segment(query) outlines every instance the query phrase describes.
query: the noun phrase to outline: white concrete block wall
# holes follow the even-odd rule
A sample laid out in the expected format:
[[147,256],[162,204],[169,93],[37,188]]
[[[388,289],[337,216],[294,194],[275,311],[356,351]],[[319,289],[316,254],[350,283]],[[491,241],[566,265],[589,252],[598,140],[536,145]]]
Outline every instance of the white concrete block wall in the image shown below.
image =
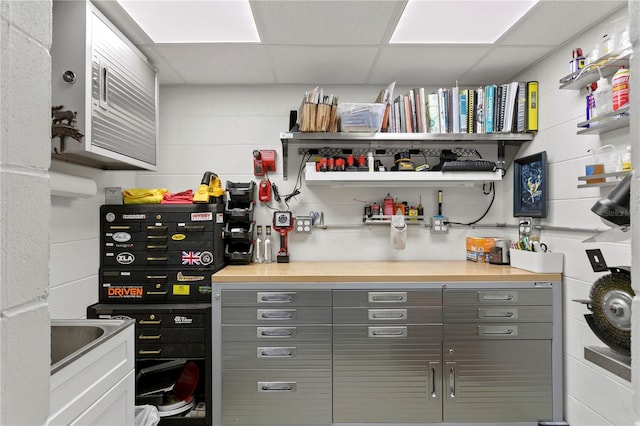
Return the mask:
[[47,301],[49,274],[49,181],[47,173],[50,161],[49,151],[41,148],[49,145],[50,133],[50,86],[51,1],[20,2],[0,0],[0,266],[0,387],[2,394],[0,401],[0,424],[21,425],[45,424],[48,413],[50,360],[49,355],[49,312]]

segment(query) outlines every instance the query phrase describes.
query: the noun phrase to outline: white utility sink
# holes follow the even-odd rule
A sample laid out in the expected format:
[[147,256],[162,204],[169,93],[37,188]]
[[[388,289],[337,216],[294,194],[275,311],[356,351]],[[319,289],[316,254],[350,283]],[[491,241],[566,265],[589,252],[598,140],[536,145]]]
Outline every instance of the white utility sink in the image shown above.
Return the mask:
[[134,321],[108,319],[82,320],[51,320],[51,355],[50,402],[49,425],[134,425],[135,388]]

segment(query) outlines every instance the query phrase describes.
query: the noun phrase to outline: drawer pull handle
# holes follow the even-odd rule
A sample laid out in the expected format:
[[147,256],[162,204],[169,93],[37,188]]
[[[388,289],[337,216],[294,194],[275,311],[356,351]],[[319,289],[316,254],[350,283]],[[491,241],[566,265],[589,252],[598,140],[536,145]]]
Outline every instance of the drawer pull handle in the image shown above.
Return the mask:
[[149,295],[165,295],[169,292],[165,291],[150,291],[146,293]]
[[165,275],[146,275],[145,278],[148,279],[165,279],[169,276]]
[[295,356],[296,348],[284,347],[257,347],[257,354],[258,358],[289,358]]
[[266,293],[259,292],[257,295],[257,303],[290,303],[294,301],[295,292],[285,293]]
[[157,325],[161,324],[161,320],[141,320],[140,319],[139,324],[144,325]]
[[518,326],[510,326],[478,326],[478,336],[494,336],[498,335],[503,336],[518,336]]
[[514,296],[510,295],[506,294],[508,295],[483,295],[481,300],[500,301],[510,301],[515,300]]
[[455,398],[456,390],[456,375],[455,366],[453,365],[449,367],[449,384],[450,396],[451,398]]
[[514,316],[514,312],[497,312],[493,313],[489,312],[484,312],[480,315],[484,318],[511,318]]
[[259,392],[295,392],[297,387],[297,382],[257,382],[257,388]]
[[147,245],[146,248],[150,250],[166,250],[168,247],[168,245],[164,244],[166,245]]
[[400,326],[398,327],[368,327],[368,336],[376,338],[388,338],[407,337],[407,326]]
[[264,337],[292,337],[295,333],[296,329],[295,327],[287,328],[263,328],[259,327],[257,330],[257,338]]
[[157,349],[159,350],[139,350],[139,355],[158,355],[161,353],[161,349]]
[[119,225],[121,226],[115,225],[111,225],[113,226],[109,226],[109,230],[130,230],[131,228],[130,226],[124,225]]
[[168,259],[168,257],[147,257],[146,261],[167,261]]
[[376,310],[370,309],[368,312],[368,316],[369,320],[398,320],[407,318],[407,309],[383,310]]
[[138,339],[141,340],[159,340],[161,337],[161,335],[140,335]]
[[269,320],[287,320],[293,318],[293,311],[282,311],[258,310],[258,319]]
[[437,375],[439,364],[436,362],[430,362],[429,364],[431,372],[431,389],[430,396],[433,398],[437,398]]
[[165,235],[148,235],[147,238],[147,240],[167,240],[167,236]]
[[147,226],[147,230],[167,230],[168,228],[167,226],[149,225]]
[[204,226],[200,225],[186,225],[184,226],[178,226],[178,229],[182,230],[193,231],[202,231],[206,228]]
[[514,330],[512,329],[506,329],[502,331],[483,331],[482,334],[485,335],[510,335],[514,334]]
[[407,292],[368,292],[368,301],[371,303],[402,303],[407,301]]

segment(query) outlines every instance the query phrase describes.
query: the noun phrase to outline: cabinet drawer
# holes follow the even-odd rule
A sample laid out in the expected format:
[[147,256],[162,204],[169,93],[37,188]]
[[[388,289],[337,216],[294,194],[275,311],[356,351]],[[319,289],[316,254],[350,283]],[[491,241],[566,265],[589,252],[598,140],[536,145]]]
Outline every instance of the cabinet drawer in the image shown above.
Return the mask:
[[332,376],[330,370],[222,370],[222,424],[227,425],[241,424],[260,425],[328,425],[332,423]]
[[337,290],[333,291],[333,307],[371,307],[410,306],[442,306],[442,291],[438,289],[430,290],[346,290]]
[[331,324],[331,307],[325,307],[280,308],[252,307],[232,307],[232,308],[222,308],[222,324],[285,324],[289,323],[294,324]]
[[334,324],[377,324],[382,323],[421,324],[438,324],[442,323],[442,307],[438,306],[433,306],[429,307],[408,307],[404,308],[398,307],[390,308],[333,308],[333,320]]
[[153,343],[141,343],[138,341],[135,348],[136,359],[151,358],[171,358],[175,357],[188,358],[201,358],[205,357],[205,343],[183,343],[179,344],[171,343],[167,344]]
[[205,332],[204,328],[173,329],[169,328],[162,329],[156,328],[144,328],[136,330],[136,343],[147,343],[151,344],[158,343],[205,343]]
[[222,306],[266,306],[270,307],[289,306],[331,306],[331,291],[315,290],[262,290],[258,291],[248,290],[222,290]]
[[239,342],[243,341],[250,342],[296,342],[303,341],[326,342],[331,342],[332,336],[332,329],[330,325],[320,326],[301,326],[297,325],[291,326],[242,326],[224,325],[222,328],[222,342]]
[[508,306],[485,306],[463,305],[456,305],[452,306],[447,306],[444,310],[444,319],[445,323],[493,322],[551,322],[553,314],[551,306],[524,306],[520,305]]
[[331,341],[321,343],[309,342],[298,342],[294,344],[272,344],[249,342],[227,342],[223,344],[222,353],[222,369],[330,369],[332,350]]
[[489,323],[485,324],[444,324],[444,333],[447,339],[491,340],[501,339],[502,340],[533,340],[542,339],[547,340],[552,338],[552,323],[506,323],[494,324]]
[[468,289],[448,289],[444,291],[444,305],[461,305],[471,304],[504,305],[552,305],[553,299],[552,289],[548,288],[541,288],[537,289],[484,289],[480,290]]

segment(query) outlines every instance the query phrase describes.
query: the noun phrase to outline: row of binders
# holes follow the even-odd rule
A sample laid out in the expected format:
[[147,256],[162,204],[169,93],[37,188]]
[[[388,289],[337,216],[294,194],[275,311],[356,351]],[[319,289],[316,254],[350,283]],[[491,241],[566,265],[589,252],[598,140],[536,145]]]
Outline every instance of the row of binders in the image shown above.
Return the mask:
[[432,93],[426,94],[424,88],[411,89],[407,94],[398,96],[392,101],[388,101],[381,128],[382,132],[402,133],[523,133],[538,131],[538,81],[524,81],[498,85],[491,84],[474,89],[440,88]]

